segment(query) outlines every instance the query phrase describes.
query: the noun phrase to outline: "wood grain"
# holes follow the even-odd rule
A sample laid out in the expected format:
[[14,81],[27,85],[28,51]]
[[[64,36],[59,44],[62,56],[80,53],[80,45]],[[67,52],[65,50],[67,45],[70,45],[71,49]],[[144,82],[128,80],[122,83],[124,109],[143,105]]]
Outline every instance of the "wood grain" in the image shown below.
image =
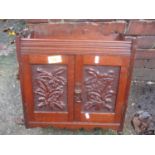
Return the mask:
[[[63,128],[72,128],[70,129],[84,128],[86,129],[99,127],[102,128],[109,128],[117,130],[122,130],[125,114],[125,110],[127,105],[127,101],[131,78],[131,75],[133,67],[135,48],[135,44],[130,41],[117,40],[116,37],[110,36],[106,36],[102,35],[96,28],[86,24],[85,27],[92,31],[88,33],[82,32],[83,24],[79,23],[78,27],[71,29],[68,27],[69,29],[62,33],[63,38],[58,35],[62,31],[56,31],[56,35],[44,35],[45,30],[41,30],[41,34],[34,33],[33,38],[17,38],[17,56],[19,64],[20,77],[23,102],[23,106],[25,115],[25,121],[26,127],[46,127],[51,126]],[[34,84],[32,71],[33,65],[43,66],[48,64],[48,67],[56,65],[65,65],[67,69],[67,79],[66,77],[67,85],[67,111],[36,111],[34,105],[35,105],[34,94],[33,90]],[[94,66],[104,68],[108,67],[115,68],[115,67],[119,68],[118,77],[115,95],[116,96],[115,103],[113,107],[113,111],[90,111],[86,112],[82,109],[84,102],[82,93],[88,93],[83,91],[84,89],[84,70],[85,66]],[[57,62],[49,62],[48,58],[52,56],[57,56],[58,54],[61,58],[61,61]],[[102,73],[98,74],[98,78],[103,82],[105,82],[103,76],[107,77],[107,71]],[[106,84],[108,88],[112,87],[110,83]],[[77,95],[81,95],[81,100],[80,97],[77,101]],[[97,55],[99,61],[95,61]],[[95,34],[96,38],[91,37]],[[67,28],[64,25],[63,29]],[[52,76],[52,70],[50,74]],[[34,76],[37,78],[37,75]],[[101,101],[105,101],[104,99]]]

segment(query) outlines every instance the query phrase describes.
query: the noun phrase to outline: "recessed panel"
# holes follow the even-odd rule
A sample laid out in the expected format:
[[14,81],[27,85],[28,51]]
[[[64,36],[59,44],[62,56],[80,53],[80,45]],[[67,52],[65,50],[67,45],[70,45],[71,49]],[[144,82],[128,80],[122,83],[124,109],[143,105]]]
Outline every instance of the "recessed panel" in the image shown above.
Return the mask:
[[32,65],[33,89],[34,99],[34,110],[37,111],[57,112],[58,111],[67,111],[67,66],[65,65],[57,65],[51,64],[53,65]]
[[115,108],[115,104],[117,95],[117,91],[119,78],[120,67],[104,66],[86,65],[84,66],[83,75],[83,106],[82,110],[85,112],[114,112]]

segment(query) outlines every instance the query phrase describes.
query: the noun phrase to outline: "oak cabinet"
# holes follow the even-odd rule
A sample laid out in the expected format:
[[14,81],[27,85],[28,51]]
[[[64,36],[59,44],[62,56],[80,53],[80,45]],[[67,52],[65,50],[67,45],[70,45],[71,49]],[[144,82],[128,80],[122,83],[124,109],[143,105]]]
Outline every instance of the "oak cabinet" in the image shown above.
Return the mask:
[[125,112],[127,104],[128,95],[134,58],[135,48],[135,43],[130,41],[118,41],[110,40],[112,41],[98,40],[88,40],[41,38],[20,38],[18,37],[16,41],[17,45],[17,55],[19,64],[19,68],[24,114],[26,127],[45,127],[52,126],[62,128],[72,128],[70,129],[79,128],[109,128],[121,131],[123,127]]

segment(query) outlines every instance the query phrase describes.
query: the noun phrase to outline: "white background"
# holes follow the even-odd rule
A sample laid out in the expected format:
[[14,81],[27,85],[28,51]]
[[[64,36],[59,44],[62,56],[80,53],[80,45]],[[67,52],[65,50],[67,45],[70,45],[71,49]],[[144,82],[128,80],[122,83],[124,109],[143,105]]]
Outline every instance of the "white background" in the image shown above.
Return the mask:
[[132,19],[143,19],[147,18],[152,19],[155,17],[155,9],[154,0],[0,0],[0,18],[7,18],[5,19],[12,18],[20,19],[25,18],[34,18],[43,19],[41,18],[49,19],[53,18],[62,19],[67,18],[76,19],[86,19],[95,18],[100,19],[98,18],[117,19],[123,19],[127,18]]

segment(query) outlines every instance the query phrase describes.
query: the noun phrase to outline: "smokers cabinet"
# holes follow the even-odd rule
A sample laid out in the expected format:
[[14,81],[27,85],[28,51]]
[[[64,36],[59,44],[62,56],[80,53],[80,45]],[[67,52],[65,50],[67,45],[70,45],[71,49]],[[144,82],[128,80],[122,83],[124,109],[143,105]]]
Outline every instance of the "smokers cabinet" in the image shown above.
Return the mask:
[[61,128],[69,128],[73,129],[78,128],[83,128],[87,129],[94,128],[110,128],[118,131],[122,131],[128,95],[134,58],[135,49],[135,45],[134,41],[120,41],[109,38],[93,39],[88,37],[87,39],[80,39],[76,37],[69,39],[64,37],[62,38],[44,38],[39,37],[23,38],[17,37],[16,43],[17,47],[17,54],[19,65],[19,70],[24,113],[26,127],[47,127],[51,126]]

